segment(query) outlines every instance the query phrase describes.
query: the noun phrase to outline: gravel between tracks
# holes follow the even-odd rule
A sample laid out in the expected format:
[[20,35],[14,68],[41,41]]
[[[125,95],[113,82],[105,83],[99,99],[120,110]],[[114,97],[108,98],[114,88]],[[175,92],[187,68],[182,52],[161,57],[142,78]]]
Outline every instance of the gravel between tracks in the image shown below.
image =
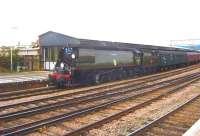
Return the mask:
[[[64,95],[62,94],[67,94],[75,92],[79,92],[84,91],[89,89],[98,88],[98,87],[110,85],[114,84],[118,85],[115,83],[122,83],[124,82],[133,80],[134,82],[134,79],[126,79],[128,80],[117,81],[109,83],[107,83],[99,85],[88,87],[86,87],[75,89],[66,90],[54,93],[42,95],[33,96],[29,97],[21,98],[22,99],[17,99],[5,101],[1,101],[0,104],[1,106],[10,105],[14,103],[19,103],[28,101],[41,99],[50,97],[55,96]],[[200,72],[200,68],[195,70],[194,70],[183,73],[178,75],[174,75],[173,77],[170,77],[159,80],[160,81],[164,81],[170,79],[179,77],[184,75],[185,74],[189,74],[195,72]],[[147,77],[149,76],[144,76],[146,77],[142,77],[138,78],[138,79]],[[118,87],[120,86],[115,86]],[[107,89],[109,89],[108,87]]]
[[[117,121],[113,121],[112,124],[107,126],[105,124],[102,128],[104,129],[97,129],[91,130],[89,134],[88,135],[113,135],[117,135],[121,134],[122,135],[126,134],[129,129],[132,128],[137,128],[142,124],[146,123],[146,122],[150,121],[158,116],[162,116],[160,115],[163,114],[167,111],[176,106],[178,104],[174,105],[173,103],[180,103],[187,99],[191,98],[191,97],[200,92],[198,84],[194,84],[192,87],[194,87],[191,92],[191,88],[189,90],[185,88],[183,92],[180,92],[175,95],[171,95],[171,98],[166,97],[162,103],[156,105],[156,103],[151,105],[146,108],[142,110],[139,110],[134,113],[136,115],[127,115],[131,117],[129,117],[125,116],[119,120]],[[67,90],[64,92],[60,92],[52,94],[50,96],[56,95],[64,93],[69,93],[77,91],[83,91],[91,87],[86,87],[88,88],[76,89],[71,90]],[[60,129],[55,126],[52,126],[52,130],[55,130],[55,134],[56,133],[63,130],[64,129]],[[176,76],[166,78],[161,80],[166,80],[172,78],[179,77],[179,75],[176,75]],[[196,71],[200,72],[199,68],[198,70],[194,70],[190,72],[184,72],[188,74]],[[41,95],[41,97],[48,97],[49,95]],[[101,84],[103,85],[99,85],[99,86],[103,86],[106,84]],[[90,88],[96,88],[96,86],[92,87]],[[29,98],[24,98],[29,100],[31,99]],[[183,75],[185,74],[180,74],[180,76]],[[117,81],[120,82],[124,82],[122,81]],[[85,120],[86,122],[88,121],[86,120]],[[13,99],[12,102],[13,104]],[[151,106],[153,105],[154,107]],[[148,114],[151,113],[150,115]],[[1,102],[0,104],[1,106]],[[134,125],[133,123],[134,121]]]
[[57,96],[65,94],[71,94],[69,93],[79,92],[91,89],[94,89],[100,87],[114,84],[118,83],[122,83],[130,80],[134,80],[132,79],[126,79],[128,80],[117,81],[109,83],[107,83],[99,85],[89,87],[85,87],[76,89],[66,89],[59,92],[59,91],[54,93],[42,95],[34,96],[23,98],[18,99],[14,100],[2,101],[0,103],[1,106],[9,105],[15,103],[19,103],[32,100],[36,100],[50,97],[51,96]]
[[127,135],[128,133],[128,131],[132,131],[146,124],[170,111],[175,108],[182,103],[183,103],[194,96],[195,96],[200,93],[200,81],[197,82],[192,84],[181,91],[177,93],[171,95],[160,100],[152,104],[145,108],[138,110],[120,118],[120,119],[112,121],[112,122],[106,124],[99,128],[88,131],[90,132],[86,135],[93,136],[108,136]]

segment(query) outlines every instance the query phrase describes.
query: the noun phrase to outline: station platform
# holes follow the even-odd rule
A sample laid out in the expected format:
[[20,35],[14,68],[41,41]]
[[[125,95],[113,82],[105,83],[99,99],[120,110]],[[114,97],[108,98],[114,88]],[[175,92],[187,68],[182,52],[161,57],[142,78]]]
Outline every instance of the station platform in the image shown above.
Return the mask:
[[185,136],[200,136],[200,119],[197,121],[196,121],[194,125],[187,131],[182,135]]
[[50,75],[50,72],[48,71],[35,71],[33,72],[28,72],[12,73],[0,73],[0,84],[13,83],[23,82],[32,81],[40,81],[47,80],[48,76],[49,73]]

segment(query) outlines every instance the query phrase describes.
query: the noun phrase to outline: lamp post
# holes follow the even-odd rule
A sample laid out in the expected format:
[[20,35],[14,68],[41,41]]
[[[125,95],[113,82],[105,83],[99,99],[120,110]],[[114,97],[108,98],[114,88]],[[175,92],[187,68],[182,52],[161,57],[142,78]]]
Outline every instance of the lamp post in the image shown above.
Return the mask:
[[[12,73],[13,70],[13,49],[14,45],[13,48],[11,45],[10,54],[11,54],[10,59],[10,69]],[[15,26],[11,27],[11,29],[13,32],[13,34],[16,35],[18,30],[18,26]],[[17,36],[15,36],[15,37],[16,37]]]
[[13,56],[12,51],[12,47],[11,45],[11,49],[10,52],[11,50],[10,55],[11,53],[10,60],[10,69],[12,73],[13,69]]

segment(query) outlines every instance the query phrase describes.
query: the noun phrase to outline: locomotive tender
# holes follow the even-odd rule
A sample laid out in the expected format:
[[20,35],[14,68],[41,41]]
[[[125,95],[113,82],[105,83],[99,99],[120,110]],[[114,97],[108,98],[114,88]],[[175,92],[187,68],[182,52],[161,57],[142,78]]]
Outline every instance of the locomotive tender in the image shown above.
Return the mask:
[[159,71],[165,69],[175,68],[184,66],[189,65],[200,62],[200,52],[189,50],[168,47],[164,47],[145,45],[133,44],[125,43],[111,42],[88,40],[82,40],[82,43],[79,45],[69,45],[61,49],[59,53],[59,57],[56,64],[55,68],[55,72],[49,76],[50,81],[59,87],[63,87],[70,86],[73,84],[86,84],[99,83],[117,80],[124,79],[128,77],[134,77],[132,76],[142,75]]

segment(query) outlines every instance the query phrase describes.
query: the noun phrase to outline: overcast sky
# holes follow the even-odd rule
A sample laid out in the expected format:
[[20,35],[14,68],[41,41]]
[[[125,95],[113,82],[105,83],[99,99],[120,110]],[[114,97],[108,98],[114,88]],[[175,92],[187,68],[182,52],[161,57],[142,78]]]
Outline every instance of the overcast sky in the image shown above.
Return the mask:
[[38,35],[50,30],[79,38],[83,38],[101,40],[135,43],[151,44],[164,45],[168,45],[170,40],[193,39],[200,39],[200,15],[199,17],[200,9],[200,0],[0,0],[0,44],[15,44],[19,41],[23,44],[29,44],[33,41],[37,41]]

